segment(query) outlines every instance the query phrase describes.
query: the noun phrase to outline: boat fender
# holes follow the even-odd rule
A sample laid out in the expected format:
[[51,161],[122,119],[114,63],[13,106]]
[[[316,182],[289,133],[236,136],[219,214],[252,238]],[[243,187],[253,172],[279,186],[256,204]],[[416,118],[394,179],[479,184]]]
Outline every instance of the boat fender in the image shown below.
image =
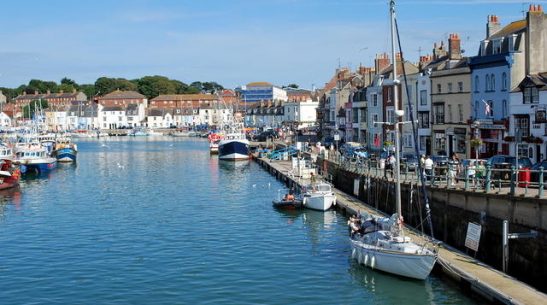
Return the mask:
[[357,258],[358,263],[361,264],[362,264],[363,260],[362,258],[362,254],[363,253],[359,252]]
[[356,251],[355,247],[352,251],[351,257],[353,258],[351,259],[355,259],[356,257]]
[[367,265],[369,260],[369,256],[367,252],[365,255],[364,262],[365,267]]
[[373,269],[375,268],[376,263],[376,259],[374,255],[371,257],[370,267]]

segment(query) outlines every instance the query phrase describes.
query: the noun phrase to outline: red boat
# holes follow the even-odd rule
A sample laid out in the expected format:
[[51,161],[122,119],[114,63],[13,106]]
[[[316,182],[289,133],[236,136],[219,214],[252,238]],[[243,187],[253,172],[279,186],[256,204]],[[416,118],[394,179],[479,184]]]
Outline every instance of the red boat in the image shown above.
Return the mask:
[[1,167],[0,168],[0,190],[11,188],[19,185],[19,180],[21,175],[19,169],[13,164],[11,160],[7,159],[0,160]]

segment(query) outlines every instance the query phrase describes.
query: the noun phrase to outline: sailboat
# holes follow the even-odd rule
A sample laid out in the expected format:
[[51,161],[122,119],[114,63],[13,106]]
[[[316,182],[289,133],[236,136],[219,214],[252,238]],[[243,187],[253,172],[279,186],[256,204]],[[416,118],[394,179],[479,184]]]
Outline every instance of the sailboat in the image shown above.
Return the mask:
[[400,82],[397,78],[397,66],[395,52],[395,1],[391,0],[390,5],[393,72],[393,96],[397,121],[394,125],[395,145],[395,156],[397,163],[395,167],[396,199],[397,212],[389,218],[376,217],[366,214],[351,218],[348,222],[350,229],[350,239],[352,250],[352,258],[368,267],[404,277],[423,280],[427,278],[434,266],[437,259],[437,252],[412,241],[409,236],[405,236],[401,211],[400,166],[399,167],[400,158],[399,153],[400,147],[399,131],[400,119],[405,113],[399,109],[397,87]]

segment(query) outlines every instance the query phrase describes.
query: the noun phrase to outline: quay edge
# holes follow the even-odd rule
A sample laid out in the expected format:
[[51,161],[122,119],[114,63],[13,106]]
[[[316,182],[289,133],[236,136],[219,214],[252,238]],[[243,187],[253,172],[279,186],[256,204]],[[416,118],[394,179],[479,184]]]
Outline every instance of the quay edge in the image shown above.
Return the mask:
[[[542,304],[547,302],[547,295],[526,284],[479,261],[451,246],[440,241],[439,258],[434,272],[440,272],[448,278],[456,282],[464,292],[471,292],[490,302],[502,304]],[[288,186],[298,188],[302,186],[298,179],[289,175],[291,161],[274,161],[254,156],[253,159],[267,171]],[[382,211],[366,204],[362,200],[335,188],[337,195],[337,208],[347,215],[352,215],[365,209],[368,213],[386,215]],[[419,238],[415,229],[405,225],[414,238]],[[361,183],[358,189],[363,190],[363,186]],[[346,178],[353,178],[346,175]],[[361,193],[359,197],[363,197]]]

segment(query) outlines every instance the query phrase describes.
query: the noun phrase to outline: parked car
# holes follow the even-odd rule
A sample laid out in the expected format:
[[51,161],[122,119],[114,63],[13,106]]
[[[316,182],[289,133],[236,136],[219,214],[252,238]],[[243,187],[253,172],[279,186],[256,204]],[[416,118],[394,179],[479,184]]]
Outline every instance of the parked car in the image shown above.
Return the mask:
[[[496,155],[491,157],[487,161],[487,165],[492,168],[491,178],[493,181],[500,180],[511,180],[511,174],[510,169],[515,165],[516,157],[507,155]],[[533,166],[529,158],[518,158],[518,169],[528,168],[529,169]]]
[[276,131],[272,130],[267,130],[255,136],[255,141],[262,142],[267,141],[267,139],[279,138],[278,137],[278,135]]
[[403,157],[401,159],[401,169],[404,170],[406,169],[404,168],[408,168],[408,171],[416,171],[418,167],[418,164],[419,160],[417,156],[413,155],[403,155]]
[[544,183],[545,182],[547,182],[547,160],[544,160],[535,164],[531,167],[531,172],[530,174],[531,182],[538,183],[540,174],[539,173],[539,168],[542,166],[545,172],[543,176]]

